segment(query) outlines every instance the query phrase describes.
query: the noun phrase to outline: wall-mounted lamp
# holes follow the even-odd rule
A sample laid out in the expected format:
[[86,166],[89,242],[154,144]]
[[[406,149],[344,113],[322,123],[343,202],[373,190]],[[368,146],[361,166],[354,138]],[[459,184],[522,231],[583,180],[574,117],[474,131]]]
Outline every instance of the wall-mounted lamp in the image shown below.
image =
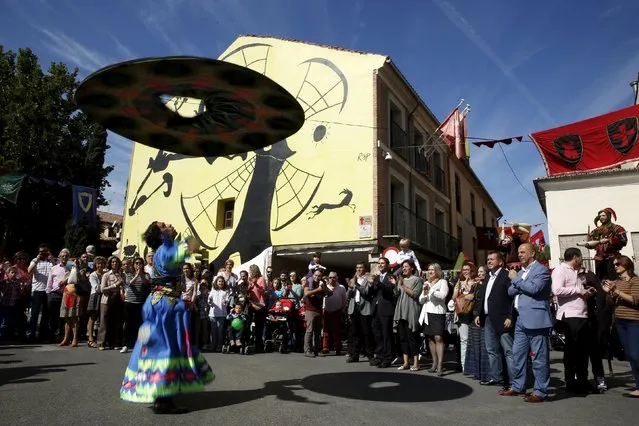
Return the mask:
[[384,149],[385,148],[382,144],[378,139],[377,144],[378,148],[379,148],[384,160],[388,162],[392,161],[393,158],[390,152]]

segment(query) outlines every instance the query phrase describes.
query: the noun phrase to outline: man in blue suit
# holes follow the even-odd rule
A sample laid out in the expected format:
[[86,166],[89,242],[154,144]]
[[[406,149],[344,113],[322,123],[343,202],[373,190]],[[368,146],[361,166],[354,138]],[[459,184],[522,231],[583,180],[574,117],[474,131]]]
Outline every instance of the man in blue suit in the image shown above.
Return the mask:
[[[527,243],[521,245],[518,249],[518,256],[523,268],[518,272],[511,270],[509,274],[511,285],[508,290],[509,295],[514,298],[514,306],[518,313],[518,318],[515,325],[514,340],[512,350],[513,363],[512,370],[512,385],[510,389],[499,391],[500,395],[509,396],[525,395],[525,401],[532,403],[542,402],[548,398],[548,388],[550,380],[549,335],[552,326],[550,302],[552,285],[551,276],[548,269],[543,265],[536,261],[533,246]],[[526,378],[528,354],[532,349],[533,355],[533,371],[535,379],[533,392],[526,395]]]

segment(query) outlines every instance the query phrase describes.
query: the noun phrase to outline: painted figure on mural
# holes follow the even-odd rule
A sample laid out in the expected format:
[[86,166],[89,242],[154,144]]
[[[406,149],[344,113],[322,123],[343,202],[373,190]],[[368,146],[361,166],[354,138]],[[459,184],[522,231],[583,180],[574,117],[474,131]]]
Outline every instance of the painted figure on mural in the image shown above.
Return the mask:
[[180,277],[181,265],[188,257],[199,249],[199,245],[193,237],[181,242],[176,240],[177,233],[172,225],[156,221],[149,226],[144,234],[145,243],[154,251],[152,276],[153,288],[143,307],[143,323],[140,327],[136,343],[126,370],[120,393],[121,399],[131,402],[144,403],[154,403],[153,410],[159,414],[178,414],[187,410],[174,404],[172,397],[181,393],[198,392],[215,378],[210,366],[196,347],[192,346],[189,333],[191,317],[191,311],[181,296],[182,288]]
[[596,228],[589,233],[588,240],[584,245],[588,248],[595,250],[595,262],[597,275],[599,279],[616,279],[615,271],[612,263],[612,259],[619,254],[621,249],[626,246],[627,242],[626,230],[621,226],[612,222],[613,218],[616,222],[617,216],[613,209],[608,207],[600,210],[594,220]]

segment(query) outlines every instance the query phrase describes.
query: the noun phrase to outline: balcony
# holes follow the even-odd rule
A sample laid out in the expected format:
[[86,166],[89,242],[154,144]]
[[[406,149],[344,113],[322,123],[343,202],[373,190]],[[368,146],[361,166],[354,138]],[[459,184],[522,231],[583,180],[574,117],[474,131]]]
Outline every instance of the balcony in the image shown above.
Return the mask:
[[452,262],[457,258],[459,246],[458,241],[451,235],[435,225],[420,217],[414,212],[399,203],[393,203],[390,207],[390,228],[387,233],[393,235],[398,235],[409,239],[426,250],[432,253],[442,257]]

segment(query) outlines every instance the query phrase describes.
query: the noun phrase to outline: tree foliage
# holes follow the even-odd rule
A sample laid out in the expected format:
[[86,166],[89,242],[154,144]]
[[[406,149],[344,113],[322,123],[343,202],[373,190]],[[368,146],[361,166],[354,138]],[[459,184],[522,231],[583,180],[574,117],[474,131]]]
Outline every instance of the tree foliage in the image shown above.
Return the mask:
[[85,252],[87,245],[96,245],[99,240],[99,231],[98,227],[90,224],[86,221],[81,221],[75,224],[70,219],[66,224],[66,231],[64,237],[64,247],[70,250],[71,253],[75,256],[79,255]]
[[0,251],[11,253],[19,249],[34,251],[39,242],[48,242],[54,251],[60,249],[64,243],[65,227],[72,214],[71,184],[98,189],[98,206],[107,204],[101,193],[108,184],[107,177],[113,167],[104,165],[106,151],[108,147],[106,130],[92,121],[77,108],[73,96],[79,84],[77,68],[71,71],[62,63],[52,63],[45,73],[41,67],[37,57],[29,48],[21,49],[17,52],[7,51],[0,44],[0,156],[0,173],[17,172],[33,177],[50,180],[36,183],[26,179],[21,190],[17,206],[4,202],[0,204]]

